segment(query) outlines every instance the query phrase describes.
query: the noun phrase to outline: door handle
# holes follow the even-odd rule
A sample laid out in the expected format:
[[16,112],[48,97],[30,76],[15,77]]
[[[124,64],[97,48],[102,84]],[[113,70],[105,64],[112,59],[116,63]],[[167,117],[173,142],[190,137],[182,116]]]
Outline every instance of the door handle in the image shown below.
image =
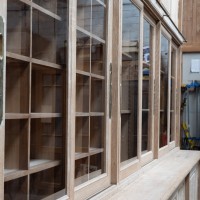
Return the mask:
[[0,59],[2,62],[3,58],[3,34],[4,33],[0,32]]
[[5,40],[4,33],[4,22],[2,17],[0,15],[0,124],[2,123],[3,115],[3,101],[4,97],[3,93],[4,94],[3,90],[4,86],[3,88],[4,79],[4,75],[3,71],[4,73],[5,58],[4,45],[5,41],[3,40]]

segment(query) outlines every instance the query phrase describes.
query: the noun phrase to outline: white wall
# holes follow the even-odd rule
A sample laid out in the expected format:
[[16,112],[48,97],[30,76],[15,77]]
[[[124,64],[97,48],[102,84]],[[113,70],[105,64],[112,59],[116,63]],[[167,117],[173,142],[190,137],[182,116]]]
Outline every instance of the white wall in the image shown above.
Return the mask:
[[161,2],[169,13],[172,19],[177,26],[178,26],[178,20],[179,4],[179,0],[161,0]]

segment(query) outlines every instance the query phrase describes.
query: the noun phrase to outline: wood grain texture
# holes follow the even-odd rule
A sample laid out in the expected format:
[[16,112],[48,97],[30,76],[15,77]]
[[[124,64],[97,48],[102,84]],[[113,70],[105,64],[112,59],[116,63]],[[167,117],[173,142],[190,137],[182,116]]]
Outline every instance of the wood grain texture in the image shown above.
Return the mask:
[[[183,6],[182,11],[183,9],[182,18],[182,28],[183,34],[186,38],[187,41],[188,42],[183,45],[183,52],[199,52],[200,50],[199,45],[200,47],[200,4],[198,0],[192,0],[194,1],[188,0],[184,0],[183,2],[182,0]],[[180,22],[179,24],[181,24]],[[181,6],[181,3],[180,4]]]

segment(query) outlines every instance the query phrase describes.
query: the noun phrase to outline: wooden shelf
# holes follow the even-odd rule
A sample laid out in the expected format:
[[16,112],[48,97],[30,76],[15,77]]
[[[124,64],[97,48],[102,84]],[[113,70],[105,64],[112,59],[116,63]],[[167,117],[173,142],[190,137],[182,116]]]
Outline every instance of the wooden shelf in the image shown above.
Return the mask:
[[95,155],[95,154],[102,153],[104,151],[103,148],[89,148],[89,152],[82,153],[78,152],[75,153],[75,160],[76,160],[88,157],[88,156]]
[[90,72],[88,72],[80,70],[76,70],[76,72],[77,74],[86,76],[90,77]]
[[104,113],[102,112],[90,112],[90,116],[104,116]]
[[61,69],[64,67],[60,66],[62,65],[56,64],[52,62],[45,61],[34,58],[29,57],[22,55],[20,55],[20,54],[7,51],[6,54],[7,58],[11,58],[22,61],[27,62],[31,62],[38,65],[45,67],[49,67],[57,69]]
[[105,78],[104,76],[99,75],[92,73],[91,72],[91,77],[102,80],[106,79]]
[[86,112],[76,112],[76,117],[86,117],[90,116],[90,114]]
[[62,114],[60,113],[32,113],[30,114],[31,118],[35,119],[33,118],[55,118],[62,117]]
[[131,114],[131,111],[129,110],[121,110],[121,114]]
[[29,105],[29,63],[15,59],[9,58],[7,58],[6,63],[7,61],[6,76],[6,113],[28,113]]
[[103,80],[105,79],[105,77],[97,74],[87,72],[80,70],[76,70],[76,72],[77,74],[86,76],[95,78]]
[[6,47],[8,51],[19,54],[27,56],[31,55],[30,54],[30,32],[31,27],[30,22],[31,14],[30,16],[31,11],[29,10],[31,10],[30,6],[29,6],[21,1],[15,1],[13,0],[8,2],[7,6],[7,40]]
[[7,58],[11,58],[16,59],[21,61],[30,62],[31,60],[31,58],[23,55],[20,55],[20,54],[7,51],[6,54]]
[[28,170],[24,170],[10,169],[4,169],[4,182],[5,182],[16,179],[22,177],[27,176],[28,174]]
[[[43,1],[33,0],[33,2],[29,2],[29,6],[30,5],[34,8],[38,10],[43,13],[44,13],[49,16],[57,20],[62,21],[62,18],[58,15],[57,14],[57,2],[55,1],[50,1],[50,3],[47,2],[46,5],[44,2],[46,1]],[[51,2],[54,2],[53,6],[52,4],[51,6]]]
[[62,69],[62,66],[52,62],[40,60],[41,59],[32,58],[31,61],[33,63],[41,66],[54,68],[57,69]]
[[149,109],[142,109],[143,112],[149,112],[151,110]]
[[88,113],[84,112],[86,113],[82,112],[76,112],[76,117],[81,117],[94,116],[104,116],[104,113],[102,112],[92,112]]
[[6,113],[5,115],[5,119],[28,119],[30,116],[30,114],[24,113]]
[[29,165],[29,172],[30,174],[45,170],[51,168],[55,167],[60,165],[61,162],[57,160],[53,161],[54,160],[38,159],[31,159]]

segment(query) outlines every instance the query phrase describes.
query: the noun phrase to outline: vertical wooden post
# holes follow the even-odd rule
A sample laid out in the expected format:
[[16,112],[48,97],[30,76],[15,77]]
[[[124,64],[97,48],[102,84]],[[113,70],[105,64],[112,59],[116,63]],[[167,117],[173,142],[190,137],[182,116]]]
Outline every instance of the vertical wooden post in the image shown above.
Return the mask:
[[177,84],[176,91],[177,96],[176,103],[176,128],[175,132],[176,131],[175,135],[176,141],[176,146],[180,146],[180,136],[181,132],[180,128],[181,118],[180,119],[181,111],[180,113],[181,105],[181,88],[182,76],[181,78],[182,74],[182,52],[180,47],[177,52],[177,76],[176,80],[177,82],[176,86]]
[[1,152],[0,155],[1,159],[0,164],[0,199],[4,199],[4,148],[5,142],[4,144],[5,138],[5,83],[6,65],[6,45],[6,24],[7,6],[7,0],[3,0],[1,1],[0,12],[0,16],[2,16],[4,23],[4,34],[3,32],[4,37],[3,41],[4,41],[3,49],[2,49],[4,53],[3,71],[3,97],[2,95],[3,101],[3,119],[0,126],[0,142],[1,140],[0,151]]
[[122,0],[118,0],[120,1],[113,1],[113,32],[112,47],[113,45],[112,52],[112,58],[113,62],[112,73],[112,85],[113,83],[112,92],[112,117],[111,124],[112,122],[111,135],[111,159],[112,157],[111,164],[111,183],[116,185],[119,181],[120,156],[120,135],[121,131],[120,110],[120,95],[121,87],[120,89],[121,79],[121,59],[122,57],[121,52],[122,44],[121,46],[122,28],[121,22],[122,16]]
[[137,124],[138,122],[137,133],[138,137],[137,146],[137,155],[140,162],[141,160],[142,142],[142,89],[143,71],[143,37],[143,21],[144,13],[143,15],[143,10],[142,8],[140,15],[140,35],[139,50],[139,54],[138,76],[138,119]]
[[74,199],[74,180],[75,158],[75,113],[76,107],[75,109],[76,97],[76,86],[75,88],[76,82],[76,19],[77,1],[75,0],[69,0],[68,8],[69,12],[69,16],[68,25],[69,29],[68,34],[68,56],[67,54],[68,59],[67,68],[68,66],[67,75],[67,82],[66,93],[68,97],[66,100],[67,110],[67,139],[66,143],[67,149],[67,157],[66,161],[67,171],[66,175],[67,193],[70,198],[70,199]]
[[155,60],[155,74],[156,74],[155,78],[154,89],[155,93],[154,102],[154,157],[155,159],[158,158],[159,145],[160,123],[159,125],[160,117],[160,58],[161,34],[161,22],[159,22],[156,27],[156,43]]

